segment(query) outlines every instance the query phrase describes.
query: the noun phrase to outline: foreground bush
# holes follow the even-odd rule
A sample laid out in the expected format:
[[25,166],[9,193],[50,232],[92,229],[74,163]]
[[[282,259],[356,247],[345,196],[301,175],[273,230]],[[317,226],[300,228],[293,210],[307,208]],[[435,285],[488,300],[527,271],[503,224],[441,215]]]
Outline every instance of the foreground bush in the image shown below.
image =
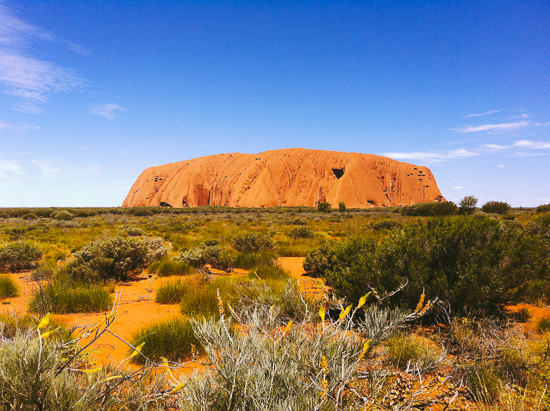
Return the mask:
[[17,243],[12,243],[0,248],[0,271],[6,271],[15,272],[36,267],[42,256],[42,251],[38,246],[31,242],[15,242]]
[[[160,381],[151,371],[151,367],[135,371],[128,371],[111,367],[93,367],[87,362],[78,340],[56,338],[58,331],[48,336],[45,328],[18,331],[11,339],[0,339],[0,410],[45,411],[84,411],[92,409],[97,411],[130,410],[175,409],[174,398],[166,394],[171,387]],[[100,336],[106,326],[98,326],[98,333]]]
[[8,275],[0,275],[0,299],[11,297],[17,297],[19,294],[19,288],[13,279]]
[[[147,326],[140,330],[131,337],[130,342],[135,348],[144,344],[140,351],[147,357],[155,361],[160,362],[160,358],[164,357],[170,361],[181,362],[195,354],[199,353],[201,348],[201,344],[195,336],[191,323],[186,319],[179,317],[166,320]],[[133,357],[132,361],[137,364],[141,364],[145,363],[145,358],[139,355]],[[134,350],[130,348],[128,354],[132,354]]]
[[221,247],[216,244],[210,245],[206,243],[202,243],[202,244],[196,247],[191,248],[180,253],[179,256],[174,259],[174,261],[179,262],[184,262],[195,268],[201,268],[206,264],[210,264],[214,266],[217,266],[219,262],[219,258],[222,251]]
[[322,274],[338,296],[355,300],[372,287],[381,295],[408,282],[408,286],[391,300],[396,304],[413,307],[417,296],[425,290],[427,295],[449,301],[456,309],[467,305],[472,307],[516,301],[523,298],[550,296],[550,284],[547,279],[550,272],[549,250],[540,237],[530,234],[518,225],[485,218],[434,218],[424,221],[418,221],[409,225],[402,230],[392,232],[390,236],[378,243],[373,240],[355,239],[337,245],[331,250],[312,253],[315,257],[306,258],[306,262],[316,261],[316,269],[322,270]]
[[290,237],[294,239],[310,238],[314,238],[315,236],[313,230],[307,227],[303,226],[299,227],[297,227],[292,229],[289,234]]
[[146,238],[142,239],[128,238],[117,236],[95,241],[87,245],[79,252],[75,254],[75,258],[67,264],[67,270],[74,278],[88,281],[107,280],[125,281],[133,275],[139,273],[151,263],[164,257],[168,253],[168,249],[164,246],[161,239],[154,239]]
[[155,296],[155,302],[161,304],[176,304],[180,303],[183,297],[192,293],[193,289],[198,286],[197,281],[185,281],[177,280],[175,281],[167,282],[162,284],[157,288]]

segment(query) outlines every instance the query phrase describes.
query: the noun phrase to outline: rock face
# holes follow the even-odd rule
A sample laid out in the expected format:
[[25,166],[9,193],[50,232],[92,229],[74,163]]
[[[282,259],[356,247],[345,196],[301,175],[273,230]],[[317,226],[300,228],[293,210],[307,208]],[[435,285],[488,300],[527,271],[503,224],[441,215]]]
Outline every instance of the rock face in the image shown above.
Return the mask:
[[208,156],[146,169],[137,179],[123,203],[123,207],[169,205],[176,207],[211,205],[238,207],[315,206],[320,202],[326,201],[337,207],[339,202],[344,202],[348,208],[367,208],[381,206],[411,205],[421,202],[444,201],[431,172],[428,168],[414,165],[375,155],[304,149],[297,148],[268,151],[257,154],[232,153]]

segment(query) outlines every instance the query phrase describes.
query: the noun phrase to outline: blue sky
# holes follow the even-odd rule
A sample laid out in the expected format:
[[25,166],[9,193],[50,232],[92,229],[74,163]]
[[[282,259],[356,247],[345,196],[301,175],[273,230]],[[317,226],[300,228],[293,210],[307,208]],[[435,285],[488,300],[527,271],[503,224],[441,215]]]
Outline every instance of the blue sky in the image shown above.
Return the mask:
[[135,179],[147,167],[213,154],[232,152],[254,153],[274,149],[296,147],[378,154],[431,168],[443,196],[455,202],[467,195],[476,195],[480,205],[491,200],[507,201],[514,206],[533,206],[550,203],[550,8],[546,1],[267,2],[213,1],[0,1],[0,207],[27,206],[120,206]]

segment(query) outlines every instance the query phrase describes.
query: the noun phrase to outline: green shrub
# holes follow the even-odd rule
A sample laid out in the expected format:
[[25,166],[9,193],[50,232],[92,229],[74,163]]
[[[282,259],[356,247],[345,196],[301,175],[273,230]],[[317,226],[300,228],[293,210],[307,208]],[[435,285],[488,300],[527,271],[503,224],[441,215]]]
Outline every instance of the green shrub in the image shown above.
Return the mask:
[[0,248],[0,271],[4,271],[15,272],[36,267],[37,263],[42,259],[42,251],[38,246],[30,242],[18,242],[16,243],[12,243]]
[[212,317],[219,318],[218,292],[224,304],[235,300],[236,296],[235,285],[244,281],[242,279],[226,278],[221,277],[212,282],[208,283],[204,281],[195,283],[188,289],[186,294],[181,297],[180,310],[183,315],[201,317]]
[[384,229],[387,230],[391,230],[399,228],[401,228],[404,226],[399,222],[394,220],[388,219],[387,219],[380,221],[371,223],[371,228],[375,230],[380,230]]
[[247,253],[255,253],[263,251],[271,251],[275,248],[275,244],[272,239],[272,238],[267,235],[259,233],[244,233],[234,237],[232,241],[232,245],[234,249],[240,252]]
[[547,205],[540,205],[536,208],[536,212],[539,213],[545,213],[550,211],[550,204],[545,204]]
[[503,214],[511,210],[511,206],[508,203],[504,202],[494,201],[490,201],[483,205],[482,208],[483,212],[487,213],[502,214]]
[[22,216],[21,219],[26,220],[37,220],[39,218],[36,214],[32,213],[29,213]]
[[309,275],[316,276],[322,276],[328,268],[332,267],[333,263],[333,259],[334,249],[337,243],[333,242],[331,243],[325,243],[313,250],[307,254],[303,264],[304,269]]
[[144,236],[146,232],[139,228],[130,226],[129,225],[125,225],[121,227],[117,230],[117,235],[121,236],[136,237]]
[[133,216],[142,217],[146,217],[154,215],[154,214],[152,211],[145,208],[137,208],[132,214]]
[[[147,357],[155,361],[160,362],[160,358],[165,357],[168,361],[181,362],[190,357],[196,352],[198,354],[201,349],[201,345],[199,341],[195,336],[192,326],[188,319],[176,317],[171,319],[155,323],[145,327],[137,332],[131,337],[130,342],[135,348],[144,343],[140,351]],[[140,355],[132,357],[132,362],[139,364],[143,364],[146,360]],[[131,347],[128,354],[132,354],[134,351]]]
[[320,202],[317,207],[318,212],[329,213],[331,212],[331,204],[328,202]]
[[68,211],[66,210],[60,210],[62,211],[55,212],[50,215],[50,217],[55,219],[58,220],[63,220],[68,221],[74,219],[74,215]]
[[536,325],[536,329],[540,334],[550,331],[550,317],[545,316],[547,317],[542,317],[537,320]]
[[198,286],[192,281],[185,281],[177,280],[175,281],[167,282],[160,285],[156,290],[155,298],[155,302],[162,304],[176,304],[180,303],[182,298],[186,295],[191,293],[192,288]]
[[516,224],[485,218],[458,218],[446,217],[417,221],[398,231],[394,231],[379,243],[373,240],[355,239],[337,245],[327,252],[310,253],[317,256],[314,260],[323,270],[323,275],[339,297],[346,297],[354,302],[372,286],[381,294],[397,288],[408,281],[408,287],[393,298],[394,303],[414,307],[424,289],[429,298],[438,297],[449,302],[455,307],[490,305],[515,301],[525,298],[530,299],[530,285],[535,282],[548,285],[549,263],[549,252],[544,242],[538,236],[530,234]]
[[222,251],[221,247],[216,245],[212,246],[208,246],[204,243],[199,246],[191,248],[180,253],[173,261],[180,262],[184,262],[196,268],[200,268],[206,264],[210,264],[214,266],[218,265],[218,260],[220,255]]
[[289,234],[290,237],[294,239],[313,238],[315,237],[314,231],[309,228],[304,226],[300,226],[302,227],[297,227],[291,230]]
[[139,273],[151,263],[162,258],[168,253],[168,249],[164,246],[161,239],[154,239],[146,238],[142,239],[128,238],[117,236],[95,241],[87,245],[79,252],[75,254],[75,258],[67,264],[67,270],[76,279],[84,281],[101,280],[126,280],[133,275]]
[[531,317],[531,313],[530,310],[524,307],[525,308],[522,308],[518,311],[516,316],[518,320],[519,321],[523,323],[527,322],[529,321]]
[[19,294],[19,288],[13,279],[8,275],[0,275],[0,299],[12,297],[17,297]]
[[454,215],[458,213],[458,208],[456,204],[452,202],[439,202],[435,202],[427,203],[420,203],[410,206],[405,206],[400,209],[401,215],[412,216],[445,216]]

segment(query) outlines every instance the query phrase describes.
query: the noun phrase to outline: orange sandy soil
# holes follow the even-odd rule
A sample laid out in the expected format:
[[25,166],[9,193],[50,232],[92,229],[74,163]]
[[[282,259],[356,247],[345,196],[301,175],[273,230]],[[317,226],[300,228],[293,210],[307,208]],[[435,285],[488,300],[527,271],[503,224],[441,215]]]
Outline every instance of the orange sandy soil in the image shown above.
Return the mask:
[[[132,334],[147,325],[165,318],[179,315],[179,305],[166,305],[154,303],[155,291],[156,287],[164,282],[169,281],[170,277],[158,279],[155,275],[151,278],[144,272],[133,280],[116,286],[115,291],[120,297],[120,303],[117,318],[108,329],[125,341],[129,341]],[[280,265],[294,277],[299,283],[300,290],[310,297],[322,299],[326,289],[323,280],[303,276],[304,272],[302,265],[304,257],[283,257],[279,259]],[[118,364],[128,356],[128,346],[111,334],[105,332],[97,342],[92,345],[93,350],[92,357],[98,364],[104,364],[108,362]],[[6,304],[0,304],[0,314],[27,314],[28,303],[33,294],[36,284],[30,280],[30,272],[23,272],[11,275],[18,284],[21,291],[21,297],[6,299]],[[81,313],[56,315],[57,320],[71,326],[80,326],[93,325],[105,318],[106,313]],[[186,374],[201,366],[195,362],[185,366],[182,372]],[[213,274],[226,274],[220,271],[212,270]],[[243,273],[245,270],[237,270],[237,273]]]

